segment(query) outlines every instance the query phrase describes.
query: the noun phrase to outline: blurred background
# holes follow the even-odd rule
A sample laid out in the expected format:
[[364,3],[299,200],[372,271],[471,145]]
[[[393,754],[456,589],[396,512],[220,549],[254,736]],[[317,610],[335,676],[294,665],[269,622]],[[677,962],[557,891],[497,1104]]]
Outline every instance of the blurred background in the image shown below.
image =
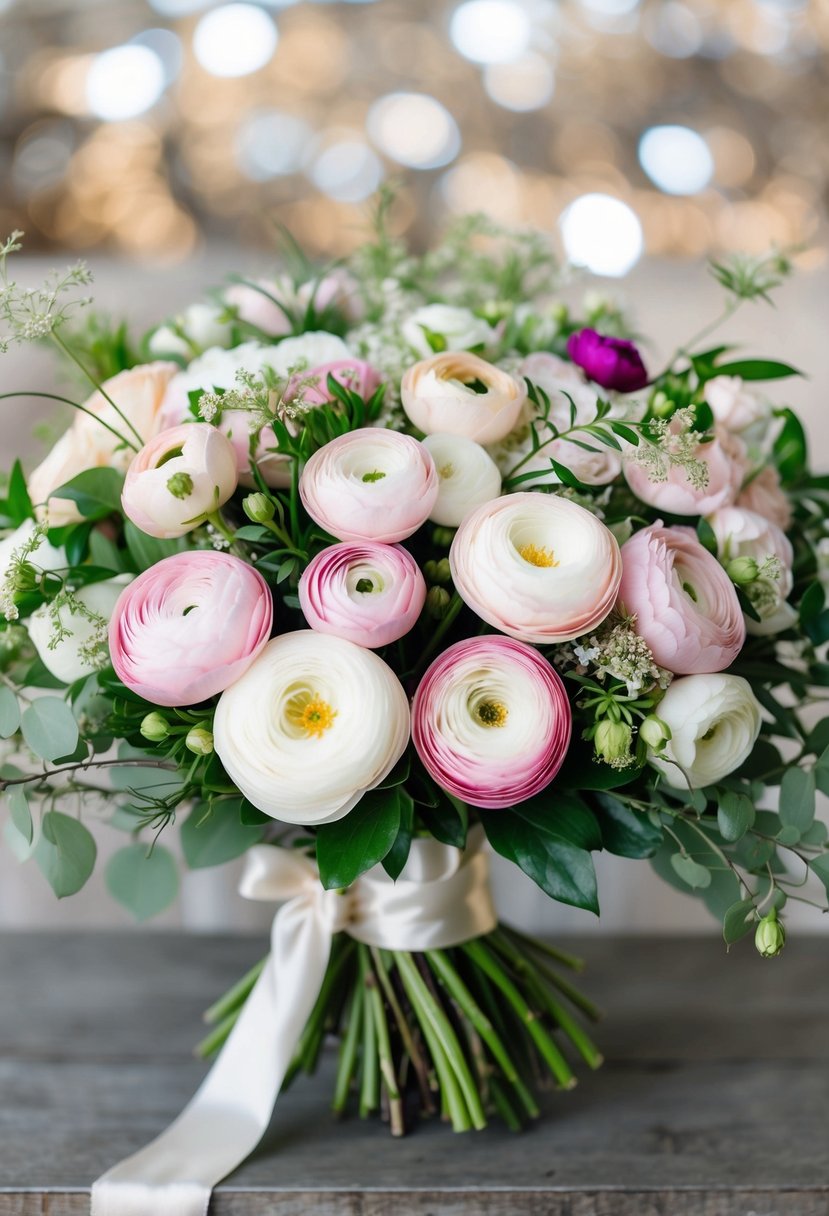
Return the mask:
[[[735,318],[723,336],[801,366],[809,378],[784,384],[785,401],[801,410],[811,432],[814,464],[827,469],[824,385],[829,377],[829,274],[826,209],[829,192],[829,0],[384,0],[213,2],[206,0],[0,0],[0,233],[19,227],[27,234],[16,276],[35,282],[54,264],[83,256],[94,271],[96,304],[143,329],[177,310],[231,272],[248,272],[276,259],[277,225],[287,225],[309,253],[325,259],[345,254],[363,239],[373,196],[384,180],[398,183],[392,227],[419,248],[434,240],[450,219],[473,210],[550,233],[564,257],[598,276],[569,287],[610,292],[630,309],[654,362],[718,312],[720,292],[704,268],[704,259],[731,250],[763,251],[773,244],[796,250],[798,273],[777,296],[777,310],[761,304]],[[599,857],[603,920],[561,908],[510,875],[510,915],[533,928],[660,930],[715,928],[698,903],[662,886],[644,864]],[[39,873],[0,852],[0,926],[115,925],[127,919],[95,881],[59,909]],[[187,874],[181,904],[155,924],[215,929],[267,923],[269,910],[243,906],[234,894],[234,873]],[[18,348],[0,360],[3,388],[48,388],[56,377],[49,353]],[[3,414],[0,463],[5,468],[17,452],[36,459],[38,410],[25,402]]]

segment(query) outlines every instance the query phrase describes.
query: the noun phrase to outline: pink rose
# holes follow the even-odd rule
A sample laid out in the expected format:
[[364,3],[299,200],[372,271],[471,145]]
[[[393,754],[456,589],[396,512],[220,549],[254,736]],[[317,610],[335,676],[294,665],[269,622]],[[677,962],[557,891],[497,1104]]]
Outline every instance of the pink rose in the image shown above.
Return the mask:
[[[560,767],[569,745],[572,722],[571,708],[561,680],[550,664],[534,648],[503,636],[464,639],[443,652],[429,667],[416,692],[412,707],[412,735],[415,748],[429,774],[443,789],[475,807],[506,808],[532,797],[550,784]],[[555,802],[550,803],[551,822],[555,819]]]
[[686,527],[666,527],[657,523],[634,534],[622,547],[622,576],[618,601],[636,620],[636,630],[649,646],[657,664],[676,674],[697,674],[719,672],[730,666],[741,650],[746,634],[743,616],[734,586],[717,559],[700,544],[693,529]]
[[294,302],[292,288],[289,280],[277,281],[257,278],[254,285],[241,283],[232,285],[224,292],[224,300],[234,311],[239,320],[255,327],[264,333],[276,337],[286,336],[293,331],[289,313]]
[[263,578],[252,566],[227,553],[200,549],[170,556],[144,572],[124,590],[116,603],[109,629],[110,654],[116,674],[127,687],[153,704],[175,707],[196,704],[226,689],[245,672],[268,640],[273,620],[272,596]]
[[793,515],[791,504],[782,487],[777,469],[770,465],[763,469],[749,480],[740,493],[736,505],[755,512],[785,531],[791,526]]
[[419,568],[407,550],[398,545],[364,542],[333,545],[319,553],[307,566],[300,579],[298,593],[303,613],[309,626],[318,632],[332,634],[371,649],[379,648],[402,637],[412,629],[422,610],[426,596],[426,585]]
[[161,432],[137,453],[127,471],[121,498],[124,513],[140,529],[149,535],[160,538],[172,538],[185,535],[231,497],[237,486],[236,458],[232,445],[223,434],[207,423],[186,423]]
[[305,510],[318,524],[339,540],[397,542],[412,534],[429,518],[438,496],[439,480],[432,457],[420,442],[402,433],[382,428],[362,428],[339,436],[316,451],[309,459],[300,476],[299,489]]
[[361,359],[341,359],[314,367],[291,378],[285,390],[284,398],[288,403],[298,399],[307,406],[316,406],[330,402],[335,399],[329,390],[327,380],[329,374],[340,384],[352,390],[364,399],[370,398],[382,381],[382,373]]
[[632,456],[624,461],[624,474],[633,493],[644,502],[658,510],[675,515],[706,515],[735,501],[746,472],[746,459],[745,446],[739,438],[719,428],[714,439],[697,447],[694,458],[706,466],[708,474],[707,484],[703,487],[693,486],[683,467],[674,465],[669,468],[664,481],[652,481],[645,466]]

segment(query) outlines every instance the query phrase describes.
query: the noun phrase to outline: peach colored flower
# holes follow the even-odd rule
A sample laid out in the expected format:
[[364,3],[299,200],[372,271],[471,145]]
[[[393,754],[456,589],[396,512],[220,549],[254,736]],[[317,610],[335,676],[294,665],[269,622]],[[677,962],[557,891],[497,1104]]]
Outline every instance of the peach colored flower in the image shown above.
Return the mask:
[[482,444],[496,443],[512,430],[519,418],[526,396],[526,388],[516,378],[469,352],[446,352],[418,362],[407,370],[401,382],[401,398],[404,410],[414,426],[427,435],[439,432],[464,436]]

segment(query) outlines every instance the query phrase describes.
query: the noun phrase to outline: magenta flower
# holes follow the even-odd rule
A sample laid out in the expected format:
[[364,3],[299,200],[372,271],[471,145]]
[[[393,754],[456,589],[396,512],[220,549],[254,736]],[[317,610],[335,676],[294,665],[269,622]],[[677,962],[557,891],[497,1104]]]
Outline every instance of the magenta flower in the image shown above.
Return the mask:
[[485,636],[460,641],[441,654],[427,670],[415,694],[412,709],[412,736],[416,750],[429,774],[445,790],[475,807],[505,808],[528,799],[549,785],[559,770],[570,741],[572,721],[571,708],[561,680],[550,664],[532,646],[501,636]]
[[421,613],[426,597],[426,585],[418,566],[407,550],[398,545],[364,542],[332,545],[321,552],[309,563],[300,580],[298,590],[301,607],[308,625],[317,632],[332,634],[371,649],[378,648],[397,640],[410,631]]
[[570,335],[567,344],[567,352],[572,361],[583,369],[588,378],[606,389],[628,394],[641,389],[648,383],[648,374],[637,348],[631,341],[603,335],[590,328],[585,328]]
[[153,704],[175,707],[195,704],[221,692],[235,682],[247,669],[269,638],[273,616],[272,596],[263,578],[251,565],[231,555],[213,550],[196,550],[173,555],[152,566],[126,587],[115,605],[109,628],[110,657],[117,675],[126,686]]

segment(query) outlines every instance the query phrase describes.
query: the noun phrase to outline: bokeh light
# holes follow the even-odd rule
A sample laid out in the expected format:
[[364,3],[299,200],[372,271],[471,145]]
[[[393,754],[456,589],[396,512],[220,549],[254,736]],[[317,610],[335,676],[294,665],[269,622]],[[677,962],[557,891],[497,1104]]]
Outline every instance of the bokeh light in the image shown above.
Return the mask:
[[621,200],[603,193],[588,193],[574,200],[565,210],[560,221],[562,240],[568,259],[576,265],[581,266],[596,274],[611,277],[623,277],[635,264],[643,252],[643,233],[641,224],[634,210]]
[[146,46],[133,44],[112,48],[96,56],[90,67],[86,83],[86,100],[90,113],[106,121],[116,121],[136,117],[152,107],[162,95],[165,85],[165,67],[157,53]]
[[244,121],[237,134],[235,144],[237,160],[245,175],[255,181],[262,181],[294,173],[300,170],[307,156],[313,137],[313,128],[304,120],[291,114],[275,110],[251,113]]
[[278,40],[277,28],[271,17],[260,7],[247,3],[230,3],[211,10],[200,19],[193,36],[193,51],[200,65],[211,74],[220,77],[240,77],[254,72],[265,66],[273,56]]
[[531,25],[525,9],[514,0],[466,0],[453,12],[450,23],[450,36],[457,50],[468,59],[476,63],[487,64],[508,62],[521,56],[528,49],[531,33]]
[[343,139],[327,146],[315,158],[311,167],[310,176],[317,188],[331,198],[340,202],[353,203],[364,200],[376,191],[383,177],[382,166],[378,158],[368,145],[356,139]]
[[709,184],[714,170],[714,161],[708,145],[702,136],[690,128],[678,125],[662,125],[651,128],[644,133],[639,143],[639,161],[652,182],[667,194],[690,195],[700,192]]
[[379,150],[400,164],[417,169],[432,169],[449,163],[457,156],[461,143],[459,130],[453,116],[436,98],[422,94],[401,92],[387,95],[374,102],[369,111],[366,125],[369,136]]
[[487,93],[498,104],[507,109],[519,112],[540,109],[552,99],[554,88],[554,75],[552,67],[542,55],[531,52],[511,62],[488,64],[484,72],[484,82]]

